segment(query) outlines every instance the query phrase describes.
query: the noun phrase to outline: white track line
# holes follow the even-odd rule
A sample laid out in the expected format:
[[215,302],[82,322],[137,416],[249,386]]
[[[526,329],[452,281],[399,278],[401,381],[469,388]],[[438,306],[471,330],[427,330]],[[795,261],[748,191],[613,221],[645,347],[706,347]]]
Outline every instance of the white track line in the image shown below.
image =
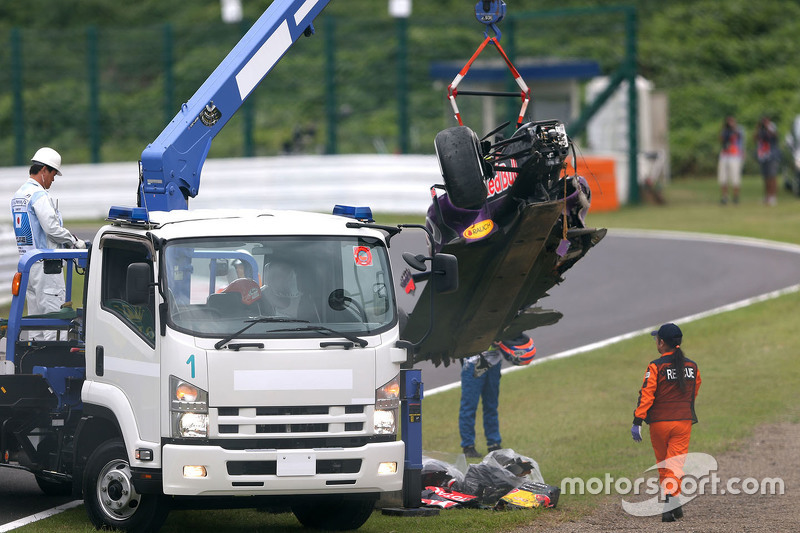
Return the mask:
[[4,533],[40,520],[50,517],[83,504],[83,500],[74,500],[74,501],[43,511],[15,521],[0,525],[0,533]]
[[[800,254],[800,246],[792,244],[752,238],[698,233],[688,233],[663,231],[614,229],[609,231],[610,235],[622,237],[639,237],[714,242],[772,249]],[[536,359],[526,366],[513,366],[502,369],[501,374],[524,370],[534,365],[568,357],[595,350],[619,342],[650,333],[654,328],[645,328],[551,355],[540,359]],[[715,315],[743,308],[753,304],[773,299],[788,294],[800,291],[800,283],[791,286],[742,300],[707,311],[672,320],[671,322],[682,324],[688,323]],[[459,381],[424,391],[425,397],[461,387]]]

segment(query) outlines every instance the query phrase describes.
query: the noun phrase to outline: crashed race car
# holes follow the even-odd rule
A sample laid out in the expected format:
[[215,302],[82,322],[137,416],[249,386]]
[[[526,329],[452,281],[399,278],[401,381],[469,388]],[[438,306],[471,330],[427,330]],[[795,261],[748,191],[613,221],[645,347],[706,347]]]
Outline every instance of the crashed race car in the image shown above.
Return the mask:
[[[432,186],[432,203],[428,210],[426,224],[435,251],[454,255],[458,260],[459,290],[438,297],[435,312],[438,331],[449,334],[427,335],[426,330],[434,308],[416,303],[429,300],[430,283],[411,304],[401,305],[402,338],[415,344],[414,361],[431,360],[436,366],[482,352],[494,341],[517,337],[525,331],[557,322],[562,316],[560,312],[533,307],[552,286],[563,281],[562,275],[605,236],[606,229],[586,228],[585,220],[591,201],[591,188],[582,176],[567,174],[567,164],[572,154],[572,169],[577,168],[574,148],[563,123],[556,120],[524,122],[531,95],[530,90],[500,44],[501,33],[497,25],[505,16],[506,6],[502,0],[483,0],[475,5],[476,19],[485,26],[484,39],[447,89],[448,97],[459,125],[439,132],[434,142],[444,185]],[[461,95],[519,97],[522,101],[514,132],[507,140],[500,134],[510,123],[502,124],[481,138],[464,123],[456,102],[461,81],[465,79],[472,64],[487,46],[498,51],[520,89],[520,93],[496,93],[488,91],[460,91]]]
[[[417,348],[414,361],[430,360],[435,364],[448,365],[452,360],[481,352],[495,340],[514,337],[525,331],[557,322],[562,316],[560,312],[534,307],[550,288],[564,280],[562,275],[605,236],[606,229],[586,228],[585,220],[591,201],[591,189],[583,176],[566,174],[567,163],[574,150],[562,122],[549,120],[524,123],[507,140],[488,141],[504,124],[481,140],[468,126],[457,126],[441,131],[436,137],[434,145],[445,185],[432,187],[432,202],[428,210],[426,224],[431,233],[436,251],[456,255],[459,264],[460,288],[453,293],[438,297],[435,313],[440,330],[450,334],[426,337]],[[412,340],[422,338],[430,316],[425,304],[408,310],[403,338]],[[427,285],[416,301],[427,301]]]

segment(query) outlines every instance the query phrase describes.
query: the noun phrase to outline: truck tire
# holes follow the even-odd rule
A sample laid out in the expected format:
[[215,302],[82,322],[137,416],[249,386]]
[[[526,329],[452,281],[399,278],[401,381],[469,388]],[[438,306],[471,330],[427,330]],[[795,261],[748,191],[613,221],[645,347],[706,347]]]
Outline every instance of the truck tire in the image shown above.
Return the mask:
[[486,200],[488,191],[484,176],[484,167],[481,157],[478,137],[471,129],[465,126],[459,126],[446,129],[438,133],[434,143],[437,156],[447,192],[450,200],[456,207],[467,209],[479,209]]
[[36,482],[41,490],[48,496],[66,496],[71,494],[72,490],[72,481],[65,481],[55,480],[38,475],[35,475]]
[[131,480],[131,472],[124,443],[121,439],[111,439],[100,445],[90,456],[86,465],[83,483],[84,503],[91,522],[98,529],[122,529],[133,532],[157,531],[166,519],[169,507],[165,497],[157,494],[148,494],[140,495],[135,489]]
[[375,500],[371,497],[356,498],[339,495],[317,496],[307,497],[296,501],[291,504],[292,511],[298,521],[306,527],[332,531],[343,531],[357,529],[365,523],[371,515],[374,508]]

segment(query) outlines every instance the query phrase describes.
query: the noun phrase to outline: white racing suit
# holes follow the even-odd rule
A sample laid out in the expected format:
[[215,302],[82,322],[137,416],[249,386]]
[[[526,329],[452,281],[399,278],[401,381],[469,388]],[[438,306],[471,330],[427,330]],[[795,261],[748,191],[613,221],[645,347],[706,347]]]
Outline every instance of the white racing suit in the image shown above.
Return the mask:
[[[21,256],[33,249],[73,248],[78,241],[63,225],[61,216],[48,193],[37,181],[29,178],[17,191],[11,201],[11,210],[18,249]],[[42,262],[38,262],[31,266],[26,298],[29,316],[58,311],[64,302],[66,290],[63,274],[44,274]],[[56,340],[56,331],[37,331],[30,334],[29,339]]]

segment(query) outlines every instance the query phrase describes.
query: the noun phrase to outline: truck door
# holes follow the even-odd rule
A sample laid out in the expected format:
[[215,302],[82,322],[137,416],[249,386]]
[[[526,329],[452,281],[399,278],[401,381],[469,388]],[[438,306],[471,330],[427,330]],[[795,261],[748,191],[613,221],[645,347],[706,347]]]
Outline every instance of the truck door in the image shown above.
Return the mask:
[[[86,370],[95,374],[93,381],[112,386],[103,396],[112,405],[107,405],[119,418],[121,409],[128,413],[132,410],[140,439],[158,441],[160,437],[158,406],[160,368],[157,347],[156,311],[154,288],[150,283],[149,295],[142,301],[141,294],[136,298],[128,282],[130,265],[149,265],[151,273],[155,272],[155,253],[149,241],[129,236],[106,236],[101,240],[102,270],[99,281],[95,278],[95,294],[99,294],[99,309],[93,313],[96,318],[87,323],[87,347],[95,351],[96,365]],[[102,404],[103,398],[85,398],[85,400]],[[123,402],[129,405],[115,405]]]

